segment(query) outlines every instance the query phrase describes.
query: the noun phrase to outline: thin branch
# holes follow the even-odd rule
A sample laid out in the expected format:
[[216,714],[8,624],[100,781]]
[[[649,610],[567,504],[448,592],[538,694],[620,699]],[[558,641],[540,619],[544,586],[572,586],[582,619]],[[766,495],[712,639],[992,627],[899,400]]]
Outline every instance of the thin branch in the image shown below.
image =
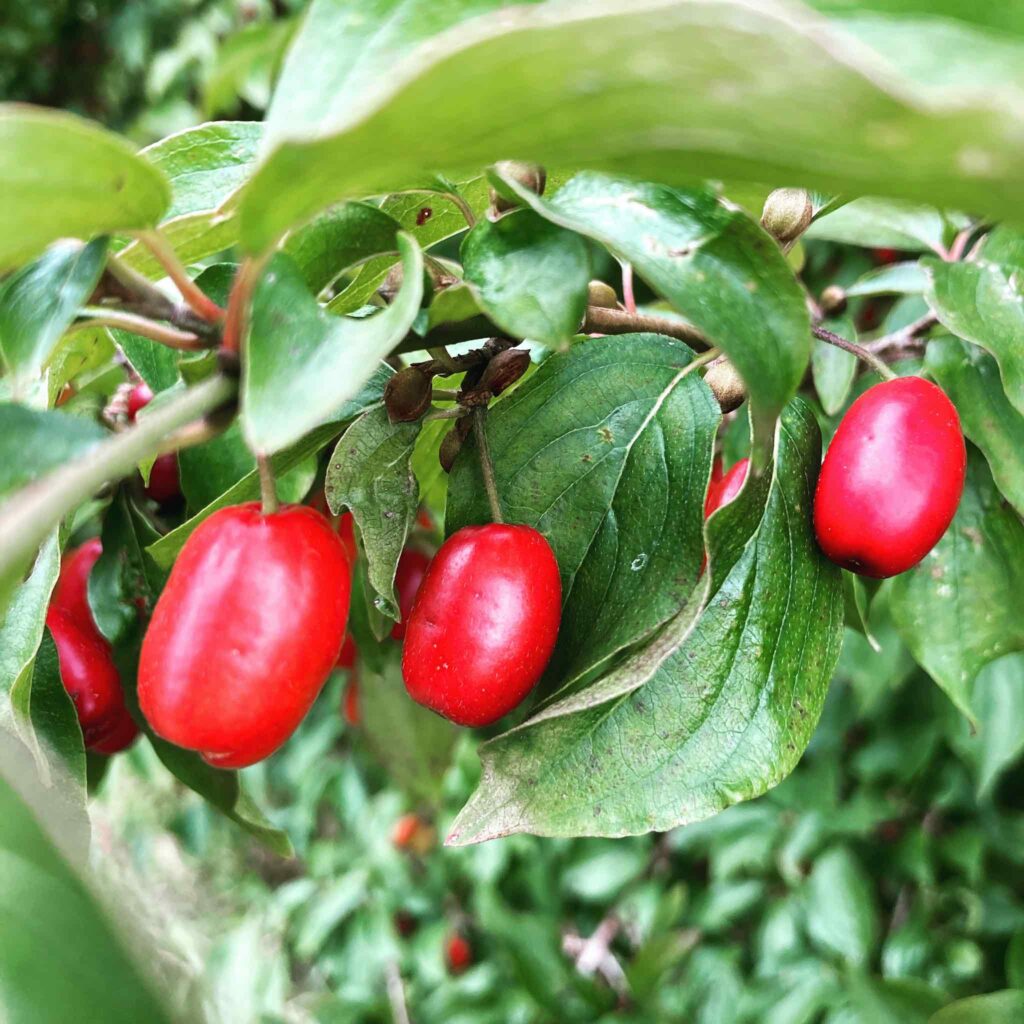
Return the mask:
[[256,457],[259,476],[263,516],[269,516],[277,513],[280,507],[276,489],[276,485],[273,470],[269,456],[261,455]]
[[411,1024],[406,1004],[403,982],[397,962],[393,959],[389,959],[385,966],[386,988],[394,1024]]
[[172,247],[163,235],[156,228],[138,232],[136,237],[148,247],[180,292],[183,298],[193,311],[203,319],[214,324],[220,323],[224,319],[225,311],[208,297],[192,279]]
[[218,375],[198,384],[139,419],[135,425],[109,438],[15,493],[0,508],[0,535],[5,539],[0,548],[0,580],[21,572],[46,536],[66,514],[93,496],[104,484],[130,475],[141,461],[158,452],[164,439],[178,429],[220,407],[233,398],[237,391],[237,381]]
[[449,374],[460,372],[458,366],[453,360],[453,358],[444,345],[431,346],[427,351],[430,355],[447,370]]
[[492,460],[486,435],[486,412],[484,406],[473,409],[473,428],[486,492],[491,511],[492,519],[495,523],[504,523]]
[[263,265],[263,261],[250,258],[243,261],[232,284],[222,338],[222,348],[230,352],[240,353],[241,342],[247,327],[250,303],[255,286]]
[[201,350],[213,347],[210,342],[191,332],[184,331],[159,323],[137,314],[117,310],[92,307],[85,307],[82,311],[89,319],[77,321],[68,329],[72,331],[93,328],[111,328],[120,329],[149,339],[163,345],[177,350],[192,351]]
[[894,379],[895,375],[886,363],[863,347],[848,340],[820,326],[816,326],[811,329],[815,337],[829,344],[849,352],[855,355],[871,367],[886,380]]

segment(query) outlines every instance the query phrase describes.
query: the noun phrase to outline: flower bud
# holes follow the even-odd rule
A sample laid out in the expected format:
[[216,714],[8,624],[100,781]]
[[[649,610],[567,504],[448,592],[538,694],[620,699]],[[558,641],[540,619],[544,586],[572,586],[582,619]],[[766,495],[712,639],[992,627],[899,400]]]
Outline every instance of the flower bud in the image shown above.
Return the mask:
[[618,308],[618,297],[614,288],[602,281],[594,280],[589,283],[587,302],[589,306],[614,309]]
[[524,349],[512,348],[498,353],[488,362],[478,385],[479,389],[488,391],[493,395],[499,395],[523,376],[531,362],[529,352]]
[[824,313],[829,316],[836,316],[842,314],[847,309],[847,297],[843,288],[838,285],[830,285],[823,290],[820,299],[820,304]]
[[742,379],[730,361],[723,357],[711,363],[704,377],[705,382],[711,390],[719,404],[722,413],[730,412],[737,408],[745,399],[746,393]]
[[455,424],[442,440],[439,450],[439,461],[442,469],[449,474],[471,428],[471,419],[469,415],[457,420]]
[[809,193],[805,189],[795,188],[775,189],[766,199],[761,220],[762,227],[782,243],[794,242],[810,225],[813,215],[813,207]]
[[408,367],[399,371],[390,378],[384,390],[384,402],[391,423],[417,421],[429,408],[432,396],[432,379],[416,367]]
[[[502,177],[512,179],[522,186],[538,195],[543,195],[546,184],[546,171],[541,165],[517,161],[499,161],[494,166],[494,170]],[[490,201],[492,209],[497,213],[502,213],[520,206],[520,200],[500,182],[490,186]]]

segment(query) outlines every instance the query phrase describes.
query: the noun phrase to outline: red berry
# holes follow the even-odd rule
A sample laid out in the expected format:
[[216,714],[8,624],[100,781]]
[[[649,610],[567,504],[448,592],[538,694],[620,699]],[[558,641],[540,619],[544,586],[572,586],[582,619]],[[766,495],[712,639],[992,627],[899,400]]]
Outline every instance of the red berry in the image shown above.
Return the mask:
[[134,386],[128,395],[127,402],[127,410],[128,418],[131,422],[135,420],[139,411],[148,404],[154,398],[153,393],[149,386],[144,382],[140,382]]
[[138,673],[140,707],[155,732],[171,742],[200,752],[206,761],[219,767],[242,767],[269,756],[291,735],[311,706],[338,659],[349,607],[350,567],[342,543],[326,518],[308,507],[288,506],[271,515],[263,515],[258,502],[219,510],[202,523],[185,543],[155,608],[142,647]]
[[895,249],[887,247],[880,247],[874,249],[872,254],[876,263],[880,265],[887,265],[897,262],[899,258],[899,254]]
[[463,528],[446,541],[432,561],[408,619],[401,666],[406,687],[413,699],[459,724],[473,726],[489,725],[519,705],[539,680],[554,648],[560,621],[561,587],[557,561],[546,539],[533,528],[522,525],[491,524]]
[[939,387],[913,375],[875,385],[854,402],[839,426],[824,458],[814,500],[814,524],[818,541],[827,556],[841,566],[864,576],[886,578],[903,572],[920,562],[942,537],[953,518],[963,490],[966,466],[965,445],[956,409]]
[[120,713],[114,716],[114,723],[105,739],[94,744],[92,748],[95,752],[107,755],[112,755],[126,749],[132,745],[139,734],[138,728],[127,709],[122,707]]
[[415,814],[411,813],[402,816],[396,821],[392,830],[391,839],[394,846],[400,849],[408,848],[420,829],[420,818]]
[[450,972],[456,974],[463,972],[472,964],[473,960],[472,950],[468,941],[461,934],[453,933],[446,939],[445,956]]
[[80,627],[98,633],[87,598],[87,587],[89,573],[102,552],[102,545],[99,538],[92,538],[63,557],[59,577],[51,598],[51,606],[58,608],[67,613]]
[[354,519],[351,512],[345,512],[339,517],[338,526],[338,533],[350,562],[353,566],[357,559],[358,552],[354,529]]
[[173,500],[181,495],[178,464],[176,453],[168,453],[158,457],[152,466],[148,483],[144,492],[153,500],[159,504],[163,504]]
[[50,629],[57,650],[61,676],[65,688],[75,704],[86,747],[92,748],[108,739],[118,722],[118,715],[124,711],[124,698],[118,673],[114,663],[109,645],[94,627],[90,629],[73,618],[69,613],[52,604],[46,615],[46,624]]
[[407,622],[416,597],[430,564],[430,558],[416,549],[408,548],[402,551],[396,570],[395,583],[401,619],[392,628],[391,635],[393,639],[400,641],[405,638]]
[[338,658],[336,665],[337,668],[346,669],[353,669],[357,655],[357,649],[354,641],[350,633],[346,632]]
[[352,678],[345,688],[343,699],[343,718],[349,726],[358,727],[361,723],[361,713],[359,699],[359,684],[357,679]]
[[[717,510],[732,501],[739,493],[745,481],[749,467],[749,458],[744,458],[735,463],[728,472],[716,480],[713,467],[712,478],[708,490],[705,507],[705,519],[709,518]],[[721,474],[721,462],[718,467]]]

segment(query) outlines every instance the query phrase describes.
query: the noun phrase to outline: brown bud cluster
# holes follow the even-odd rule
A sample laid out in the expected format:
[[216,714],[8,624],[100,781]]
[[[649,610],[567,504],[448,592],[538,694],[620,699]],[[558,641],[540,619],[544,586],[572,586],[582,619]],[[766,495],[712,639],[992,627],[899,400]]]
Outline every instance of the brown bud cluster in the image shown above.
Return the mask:
[[587,302],[589,306],[615,309],[619,306],[616,290],[606,283],[598,280],[589,282]]
[[455,460],[471,430],[472,426],[471,416],[467,415],[458,419],[452,428],[444,437],[439,448],[439,462],[445,472],[450,473]]
[[[493,166],[502,177],[511,179],[537,195],[543,195],[546,185],[546,172],[544,168],[536,164],[517,161],[500,161]],[[517,199],[504,195],[492,185],[490,189],[490,203],[493,211],[498,214],[506,212],[521,205]]]
[[432,395],[432,378],[414,365],[396,372],[388,381],[384,391],[384,403],[391,423],[415,421],[422,417],[430,407]]
[[480,390],[484,390],[495,396],[500,394],[523,376],[530,364],[530,355],[526,349],[512,348],[498,353],[489,361],[482,375],[478,386]]
[[728,413],[737,408],[744,400],[746,396],[746,391],[741,377],[731,362],[724,358],[720,358],[710,364],[704,378],[719,404],[722,413]]

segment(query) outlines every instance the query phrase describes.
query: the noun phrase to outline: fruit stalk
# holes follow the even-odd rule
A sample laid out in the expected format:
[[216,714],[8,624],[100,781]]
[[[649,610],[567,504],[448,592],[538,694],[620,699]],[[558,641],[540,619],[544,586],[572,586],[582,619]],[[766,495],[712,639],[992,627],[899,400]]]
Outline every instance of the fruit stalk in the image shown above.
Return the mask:
[[473,428],[484,482],[493,522],[500,524],[504,522],[493,466],[486,434],[485,417],[485,409],[481,406],[473,410]]

